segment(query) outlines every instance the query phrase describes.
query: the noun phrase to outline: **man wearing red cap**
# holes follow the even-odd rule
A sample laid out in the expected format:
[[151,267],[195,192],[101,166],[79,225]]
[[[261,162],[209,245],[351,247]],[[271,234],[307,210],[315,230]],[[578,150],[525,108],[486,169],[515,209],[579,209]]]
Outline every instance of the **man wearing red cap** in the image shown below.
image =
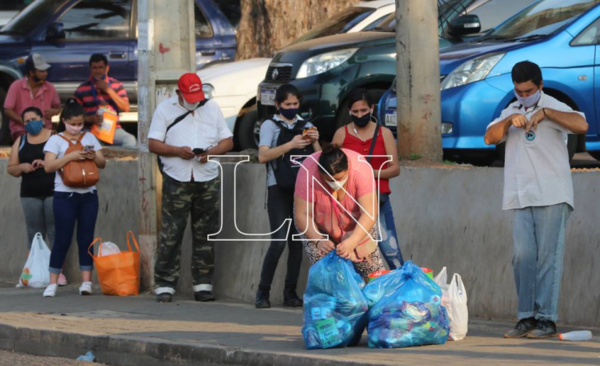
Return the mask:
[[212,280],[214,269],[213,243],[207,240],[207,236],[217,232],[219,228],[219,208],[221,183],[218,163],[208,161],[208,155],[222,155],[233,148],[232,135],[218,106],[215,102],[205,99],[200,78],[195,73],[185,73],[178,81],[177,95],[159,104],[154,114],[149,133],[149,150],[159,156],[159,165],[163,174],[162,218],[161,231],[158,255],[155,267],[155,291],[158,302],[171,302],[179,278],[181,245],[188,218],[191,213],[192,231],[192,274],[196,301],[215,301],[212,291]]

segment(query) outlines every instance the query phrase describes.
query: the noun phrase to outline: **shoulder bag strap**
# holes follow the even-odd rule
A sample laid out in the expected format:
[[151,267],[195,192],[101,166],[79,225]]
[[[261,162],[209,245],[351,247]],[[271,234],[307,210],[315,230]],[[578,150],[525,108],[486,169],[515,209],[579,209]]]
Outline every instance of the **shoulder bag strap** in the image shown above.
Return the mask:
[[71,141],[59,133],[59,134],[56,135],[58,136],[67,142],[69,146],[75,145],[71,142]]
[[371,156],[375,146],[377,140],[380,127],[380,126],[381,125],[377,124],[375,129],[370,148],[367,159],[367,162],[370,163],[372,158]]
[[201,107],[205,105],[208,100],[206,98],[204,101],[200,102],[200,103],[194,110],[185,112],[185,113],[176,118],[173,123],[168,126],[165,132],[165,137],[166,135],[166,134],[169,130],[180,122],[184,119],[191,113]]
[[21,140],[20,145],[18,151],[21,151],[25,144],[26,140],[27,133],[25,133],[25,134],[21,136]]

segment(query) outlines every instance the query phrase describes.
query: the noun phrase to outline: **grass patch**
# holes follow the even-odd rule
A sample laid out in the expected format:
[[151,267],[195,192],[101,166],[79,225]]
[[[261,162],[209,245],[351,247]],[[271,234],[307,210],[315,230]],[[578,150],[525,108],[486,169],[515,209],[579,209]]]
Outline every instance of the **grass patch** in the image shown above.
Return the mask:
[[407,158],[412,161],[421,159],[421,155],[414,153],[413,154],[409,154],[411,155]]

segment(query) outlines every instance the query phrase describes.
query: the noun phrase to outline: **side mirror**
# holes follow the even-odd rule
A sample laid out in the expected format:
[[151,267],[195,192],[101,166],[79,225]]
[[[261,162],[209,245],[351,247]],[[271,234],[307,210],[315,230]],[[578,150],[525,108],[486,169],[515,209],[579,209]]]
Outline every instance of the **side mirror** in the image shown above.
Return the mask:
[[66,37],[63,24],[62,22],[53,22],[48,26],[46,34],[46,40],[49,41],[53,41],[65,39]]
[[481,29],[481,23],[479,17],[476,15],[464,15],[454,19],[449,26],[448,33],[455,37],[459,37],[464,35],[480,33]]

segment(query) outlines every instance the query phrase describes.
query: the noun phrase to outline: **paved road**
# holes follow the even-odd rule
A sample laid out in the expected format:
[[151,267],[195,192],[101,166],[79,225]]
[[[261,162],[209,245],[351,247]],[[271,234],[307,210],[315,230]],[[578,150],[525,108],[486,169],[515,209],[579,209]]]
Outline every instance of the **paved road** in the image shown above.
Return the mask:
[[[6,351],[0,351],[0,366],[90,366],[90,363],[82,362],[63,358],[47,357],[42,357],[27,355]],[[92,365],[100,365],[102,364],[95,363]]]

